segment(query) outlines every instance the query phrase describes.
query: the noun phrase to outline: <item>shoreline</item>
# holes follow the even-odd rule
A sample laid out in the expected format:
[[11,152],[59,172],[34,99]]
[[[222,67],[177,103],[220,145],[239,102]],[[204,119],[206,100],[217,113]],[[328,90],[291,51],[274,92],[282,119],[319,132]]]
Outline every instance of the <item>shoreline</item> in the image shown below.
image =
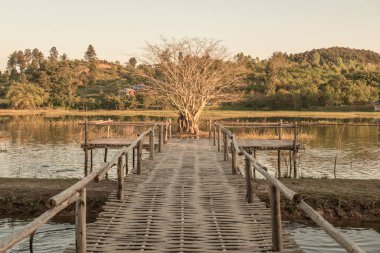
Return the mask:
[[[373,228],[380,232],[380,180],[323,179],[287,179],[280,179],[286,186],[302,195],[304,201],[318,211],[322,216],[335,225],[354,227],[359,227],[363,226]],[[0,178],[0,218],[27,219],[33,219],[47,210],[45,203],[48,199],[77,182],[80,179],[37,179],[15,178]],[[88,213],[88,222],[94,221],[99,213],[101,212],[109,194],[117,187],[117,181],[103,180],[98,183],[91,183],[87,189]],[[313,224],[310,220],[290,202],[282,198],[281,201],[281,207],[282,219],[285,221],[299,221]],[[253,184],[255,192],[261,200],[266,202],[269,207],[268,184],[265,180],[255,180]],[[55,217],[53,221],[73,223],[75,218],[75,205],[71,205]]]
[[[203,111],[202,115],[202,119],[240,118],[251,117],[259,118],[262,117],[294,117],[313,118],[336,119],[356,119],[354,118],[380,119],[380,112],[362,112],[354,111],[350,112],[310,111],[260,111],[238,110],[216,110],[210,108]],[[68,116],[144,116],[167,117],[177,117],[179,113],[175,110],[102,110],[86,111],[59,109],[47,109],[25,110],[0,109],[0,116],[11,116],[42,115],[47,117]]]

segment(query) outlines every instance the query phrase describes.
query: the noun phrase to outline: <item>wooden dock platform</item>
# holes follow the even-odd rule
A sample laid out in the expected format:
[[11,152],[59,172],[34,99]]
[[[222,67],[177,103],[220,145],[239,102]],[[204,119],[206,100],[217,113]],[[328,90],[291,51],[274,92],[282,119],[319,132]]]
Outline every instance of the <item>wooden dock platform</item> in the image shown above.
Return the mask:
[[254,139],[238,139],[239,145],[239,147],[244,149],[247,150],[294,150],[294,149],[298,150],[301,146],[301,144],[297,142],[294,146],[294,140],[270,140],[264,139],[266,140]]
[[[216,151],[210,140],[178,139],[172,139],[165,147],[162,153],[157,153],[154,160],[144,161],[144,168],[142,175],[130,174],[124,179],[124,201],[118,200],[116,192],[112,193],[103,211],[95,223],[88,224],[87,235],[87,252],[131,252],[142,251],[165,252],[218,252],[222,251],[239,252],[272,252],[272,228],[269,208],[255,196],[253,203],[247,203],[245,199],[246,191],[244,178],[240,175],[231,175],[231,164],[223,159],[223,153]],[[301,251],[289,235],[284,234],[284,252],[297,252]],[[65,252],[75,252],[74,244]]]
[[[131,145],[134,141],[134,139],[126,138],[97,138],[95,139],[90,141],[89,140],[87,144],[83,143],[81,145],[82,148],[92,149],[105,148],[118,148]],[[143,142],[143,148],[148,150],[149,146],[149,141],[146,137]],[[154,144],[155,148],[157,148],[159,144],[157,140]]]

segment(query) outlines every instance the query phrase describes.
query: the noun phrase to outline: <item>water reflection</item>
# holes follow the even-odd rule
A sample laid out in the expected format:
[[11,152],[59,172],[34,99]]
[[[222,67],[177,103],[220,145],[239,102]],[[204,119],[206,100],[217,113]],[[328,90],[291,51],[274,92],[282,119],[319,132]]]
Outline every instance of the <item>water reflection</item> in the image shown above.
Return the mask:
[[[81,177],[83,173],[84,154],[80,147],[80,143],[83,139],[83,128],[77,124],[83,123],[83,117],[75,116],[51,117],[45,117],[41,115],[31,116],[0,116],[0,177],[25,177],[52,178]],[[302,142],[306,148],[299,153],[299,167],[300,175],[304,177],[326,177],[333,178],[334,161],[337,154],[337,168],[336,172],[337,178],[380,179],[380,165],[378,157],[380,157],[380,126],[375,126],[307,125],[300,128],[300,133],[313,138]],[[165,118],[158,117],[136,116],[132,117],[124,116],[113,116],[109,117],[97,116],[88,118],[92,120],[106,119],[110,118],[116,121],[154,121],[165,120]],[[274,175],[277,161],[277,152],[262,151],[257,153],[259,160],[271,168]],[[144,129],[140,128],[131,129],[119,129],[111,130],[111,135],[132,136]],[[339,122],[358,123],[378,123],[378,119],[352,119],[348,120],[340,119]],[[281,160],[284,173],[289,166],[289,155],[285,152]],[[279,118],[246,118],[238,121],[277,121]],[[95,150],[95,165],[103,160],[103,150]],[[96,128],[97,134],[103,135],[107,132],[105,128]],[[253,130],[247,129],[233,129],[236,134]],[[293,118],[284,118],[284,122],[293,120]],[[203,124],[202,129],[207,131],[207,126]],[[311,121],[323,120],[325,119],[307,119]],[[298,117],[297,120],[307,120]]]
[[[296,242],[301,248],[305,253],[334,252],[347,252],[339,246],[336,242],[321,229],[317,227],[311,227],[301,223],[291,222],[285,222],[285,230],[292,235]],[[347,238],[353,240],[360,247],[366,252],[371,253],[379,252],[380,246],[380,234],[373,229],[363,228],[338,228]]]
[[[63,252],[67,247],[70,243],[74,243],[75,239],[75,225],[66,223],[61,224],[57,223],[47,223],[38,229],[34,237],[33,244],[33,248],[34,252]],[[31,221],[21,220],[0,219],[0,240],[10,235],[15,233],[21,229]],[[29,252],[29,239],[26,239],[14,246],[9,252]]]

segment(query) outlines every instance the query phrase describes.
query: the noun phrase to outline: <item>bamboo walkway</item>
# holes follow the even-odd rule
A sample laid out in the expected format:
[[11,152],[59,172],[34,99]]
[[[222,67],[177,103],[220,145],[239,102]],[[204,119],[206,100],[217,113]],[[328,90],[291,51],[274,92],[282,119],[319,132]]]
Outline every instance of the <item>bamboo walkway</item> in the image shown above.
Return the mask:
[[[231,163],[223,160],[223,153],[217,151],[209,140],[179,139],[172,139],[165,147],[162,153],[157,153],[154,160],[144,160],[144,166],[143,175],[131,174],[125,177],[124,186],[125,201],[121,202],[117,197],[116,192],[112,193],[97,221],[88,225],[87,236],[87,252],[127,252],[144,251],[167,252],[217,252],[221,251],[240,252],[270,252],[272,248],[272,232],[270,214],[270,209],[254,195],[254,203],[248,204],[245,200],[245,180],[241,175],[231,175]],[[290,236],[284,234],[284,252],[297,252],[301,251]],[[66,252],[75,252],[75,245],[72,245]]]

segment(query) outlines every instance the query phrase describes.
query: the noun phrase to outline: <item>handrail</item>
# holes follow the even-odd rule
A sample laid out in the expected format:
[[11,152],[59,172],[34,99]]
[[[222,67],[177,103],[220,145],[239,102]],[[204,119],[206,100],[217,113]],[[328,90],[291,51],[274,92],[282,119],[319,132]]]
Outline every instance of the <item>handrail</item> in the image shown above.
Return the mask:
[[[340,245],[349,252],[360,253],[365,252],[355,243],[347,238],[344,234],[339,231],[326,220],[316,211],[305,202],[302,200],[302,196],[286,186],[279,180],[274,177],[267,172],[267,168],[250,154],[244,150],[240,148],[237,140],[235,134],[216,121],[213,126],[219,129],[218,130],[231,139],[233,171],[233,175],[236,164],[236,157],[234,157],[236,153],[245,157],[247,184],[247,201],[252,203],[253,189],[251,184],[252,182],[251,173],[252,167],[266,178],[270,183],[270,187],[272,227],[272,243],[273,251],[282,251],[283,247],[282,242],[282,237],[280,201],[280,192],[297,206],[297,208],[303,211],[320,227]],[[214,130],[214,136],[216,131]]]
[[[118,168],[118,198],[122,201],[124,200],[123,191],[123,182],[124,178],[123,169],[123,162],[122,157],[136,147],[138,156],[136,173],[141,175],[142,165],[142,142],[145,137],[149,136],[149,147],[150,159],[153,159],[154,149],[154,131],[157,125],[158,125],[162,131],[161,124],[154,124],[155,125],[139,135],[139,137],[127,147],[124,147],[119,150],[110,161],[100,165],[98,170],[95,170],[81,180],[70,187],[49,199],[46,205],[49,209],[35,219],[21,230],[14,234],[0,241],[0,252],[4,252],[9,249],[22,240],[31,235],[31,240],[36,230],[52,218],[71,204],[76,202],[76,242],[77,252],[86,252],[86,186],[93,181],[99,182],[101,177],[116,164]],[[159,137],[162,139],[163,132],[159,130]],[[166,122],[166,132],[170,123]]]

